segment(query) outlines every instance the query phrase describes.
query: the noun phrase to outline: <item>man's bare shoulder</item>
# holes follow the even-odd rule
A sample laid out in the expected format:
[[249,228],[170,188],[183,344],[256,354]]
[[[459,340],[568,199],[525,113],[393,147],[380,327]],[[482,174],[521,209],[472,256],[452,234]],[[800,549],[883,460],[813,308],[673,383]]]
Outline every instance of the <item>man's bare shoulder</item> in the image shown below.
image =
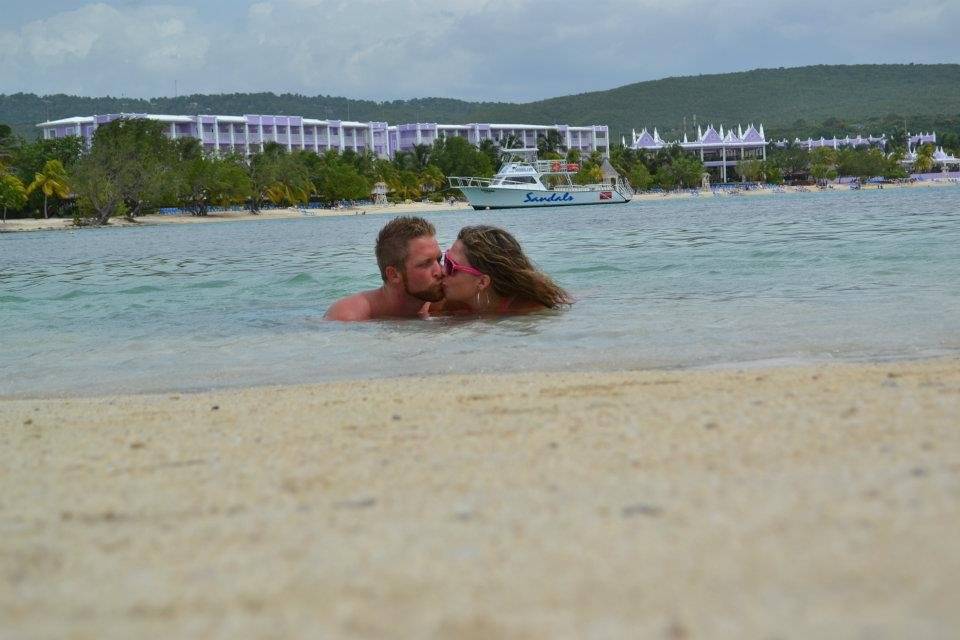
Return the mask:
[[336,321],[362,321],[372,319],[374,314],[373,304],[373,300],[376,290],[359,293],[340,300],[334,303],[326,312],[324,319]]

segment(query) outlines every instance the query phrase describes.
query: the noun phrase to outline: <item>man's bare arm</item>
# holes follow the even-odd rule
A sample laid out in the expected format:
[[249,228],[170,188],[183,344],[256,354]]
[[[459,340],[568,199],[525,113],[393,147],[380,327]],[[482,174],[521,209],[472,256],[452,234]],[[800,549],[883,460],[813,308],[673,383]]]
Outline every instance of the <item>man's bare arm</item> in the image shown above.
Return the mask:
[[340,300],[333,304],[325,314],[324,319],[336,321],[362,321],[371,319],[372,315],[370,302],[368,298],[365,294],[361,293]]

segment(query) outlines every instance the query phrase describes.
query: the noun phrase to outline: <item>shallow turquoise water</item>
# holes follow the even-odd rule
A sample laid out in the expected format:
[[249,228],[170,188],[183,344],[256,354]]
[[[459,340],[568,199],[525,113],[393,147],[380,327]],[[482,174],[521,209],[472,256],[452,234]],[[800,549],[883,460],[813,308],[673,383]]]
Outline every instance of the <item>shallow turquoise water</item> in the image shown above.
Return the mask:
[[444,212],[427,216],[437,227],[442,246],[449,246],[461,226],[483,222],[504,226],[516,234],[532,258],[579,299],[568,312],[497,320],[443,320],[338,324],[319,320],[332,299],[379,284],[372,248],[375,235],[388,218],[380,215],[0,235],[0,395],[41,395],[180,390],[433,373],[720,366],[836,360],[886,360],[960,352],[960,188],[923,189],[697,198],[594,207],[484,212]]

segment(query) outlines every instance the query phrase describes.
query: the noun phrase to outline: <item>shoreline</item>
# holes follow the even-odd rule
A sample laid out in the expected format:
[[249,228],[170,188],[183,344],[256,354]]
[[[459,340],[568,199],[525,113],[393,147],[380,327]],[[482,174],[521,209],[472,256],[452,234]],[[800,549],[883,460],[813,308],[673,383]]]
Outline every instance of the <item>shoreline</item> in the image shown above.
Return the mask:
[[[627,366],[581,365],[574,368],[509,371],[496,375],[521,376],[620,375],[647,374],[715,374],[782,371],[836,367],[878,367],[890,365],[924,365],[953,360],[960,362],[960,351],[940,350],[923,355],[897,355],[850,358],[774,358],[722,361],[705,364],[670,364],[639,366]],[[142,398],[177,395],[194,396],[202,394],[240,393],[271,393],[292,388],[312,388],[359,383],[375,384],[379,381],[389,384],[420,381],[437,381],[458,375],[443,372],[373,375],[362,377],[341,377],[292,382],[266,382],[258,384],[228,383],[221,386],[155,387],[138,390],[118,389],[109,385],[92,388],[88,391],[57,389],[45,394],[35,394],[29,391],[0,393],[0,403],[16,401],[59,401]],[[468,376],[477,375],[482,377],[493,374],[481,373],[465,373],[459,375]]]
[[390,205],[375,205],[351,207],[336,209],[302,209],[294,207],[264,210],[255,215],[244,209],[237,209],[224,212],[213,212],[206,216],[153,214],[138,217],[134,223],[121,218],[112,219],[103,227],[78,227],[73,224],[72,218],[28,219],[10,219],[5,223],[0,223],[0,233],[11,233],[31,231],[66,230],[78,230],[86,228],[108,228],[150,226],[172,224],[184,224],[307,218],[364,215],[401,214],[420,214],[470,209],[469,205],[459,202],[452,205],[447,203],[413,203]]
[[[244,209],[212,213],[205,216],[179,215],[149,215],[138,217],[134,223],[123,219],[113,219],[105,226],[111,228],[162,225],[307,218],[360,215],[405,214],[419,214],[471,210],[470,205],[464,202],[457,202],[452,205],[445,203],[416,203],[389,205],[375,205],[334,209],[318,209],[302,210],[298,208],[270,209],[255,215]],[[87,228],[74,226],[72,218],[24,219],[16,218],[0,224],[0,233],[15,233],[33,231],[66,230],[77,230]],[[630,202],[645,202],[704,197],[710,198],[732,196],[728,193],[714,193],[709,190],[697,189],[660,193],[644,192],[633,196]],[[736,191],[736,196],[781,195],[804,193],[834,193],[849,191],[847,185],[834,185],[830,188],[821,190],[815,187],[782,187],[776,192],[773,187],[767,188]],[[887,190],[960,186],[958,183],[924,181],[913,183],[884,185],[883,189],[876,185],[863,185],[862,190]]]
[[714,370],[678,370],[417,377],[180,394],[0,400],[0,473],[5,491],[0,513],[1,627],[11,636],[58,637],[71,634],[102,638],[263,635],[281,637],[584,637],[601,630],[611,637],[861,637],[945,637],[960,624],[955,598],[960,588],[960,450],[960,357],[924,361]]
[[[848,185],[833,184],[824,190],[814,186],[807,186],[803,187],[791,186],[774,187],[769,185],[764,188],[737,191],[736,196],[780,195],[804,193],[837,193],[850,191]],[[733,195],[729,193],[715,193],[711,190],[702,188],[663,193],[644,193],[633,196],[633,200],[654,201],[700,197],[724,197]],[[960,183],[952,182],[943,182],[923,181],[919,182],[900,184],[885,184],[882,188],[878,185],[870,184],[865,184],[860,188],[864,191],[873,190],[889,190],[937,187],[953,187],[960,186]]]

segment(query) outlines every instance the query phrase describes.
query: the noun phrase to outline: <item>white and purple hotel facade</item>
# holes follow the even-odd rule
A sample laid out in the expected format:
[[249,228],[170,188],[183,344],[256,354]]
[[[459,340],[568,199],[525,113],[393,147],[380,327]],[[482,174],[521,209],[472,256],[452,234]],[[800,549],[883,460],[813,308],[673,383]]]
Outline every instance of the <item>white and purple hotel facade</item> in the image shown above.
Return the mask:
[[698,156],[707,170],[722,182],[727,183],[731,169],[744,160],[766,160],[766,146],[771,143],[766,140],[762,123],[758,128],[751,124],[744,130],[739,124],[736,131],[731,128],[725,132],[722,124],[718,130],[711,125],[704,129],[698,126],[696,140],[691,141],[685,133],[681,140],[669,142],[662,140],[656,127],[651,134],[645,127],[639,134],[634,130],[630,147],[635,150],[645,150],[656,151],[677,144],[685,151]]
[[392,158],[399,151],[409,151],[419,144],[430,145],[441,137],[464,137],[476,146],[486,139],[501,143],[511,137],[526,148],[535,146],[539,136],[546,136],[549,131],[557,131],[562,146],[587,153],[598,151],[609,158],[609,131],[606,125],[578,126],[474,123],[462,125],[427,123],[389,125],[385,122],[367,122],[311,119],[298,116],[264,115],[227,116],[219,115],[200,115],[194,116],[124,113],[67,118],[38,124],[44,140],[74,136],[80,137],[89,149],[95,131],[99,126],[120,118],[142,118],[158,121],[166,125],[165,134],[172,139],[188,137],[200,140],[207,152],[215,154],[240,153],[248,155],[262,151],[264,143],[273,142],[286,146],[290,150],[305,150],[320,153],[333,149],[339,151],[352,150],[359,153],[370,152],[381,158]]

